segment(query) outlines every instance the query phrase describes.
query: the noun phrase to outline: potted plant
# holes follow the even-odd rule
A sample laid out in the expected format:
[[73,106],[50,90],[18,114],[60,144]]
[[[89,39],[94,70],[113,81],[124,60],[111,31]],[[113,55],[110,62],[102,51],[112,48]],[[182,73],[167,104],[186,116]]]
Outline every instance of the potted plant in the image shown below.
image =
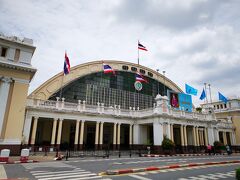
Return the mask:
[[164,137],[164,138],[162,142],[162,148],[164,153],[167,154],[172,154],[175,146],[174,142],[165,136]]

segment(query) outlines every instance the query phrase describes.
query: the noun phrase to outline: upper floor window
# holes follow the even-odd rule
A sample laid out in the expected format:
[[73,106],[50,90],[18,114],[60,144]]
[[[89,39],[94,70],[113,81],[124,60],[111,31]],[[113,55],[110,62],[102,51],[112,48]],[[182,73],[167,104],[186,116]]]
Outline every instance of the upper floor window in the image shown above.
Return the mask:
[[224,108],[227,108],[227,106],[228,105],[224,104]]
[[153,74],[150,72],[148,72],[148,76],[153,77]]
[[141,69],[140,68],[140,73],[143,74],[145,74],[145,70]]
[[133,71],[137,71],[137,68],[135,67],[131,67],[132,72]]
[[6,57],[7,53],[7,48],[3,47],[1,47],[0,52],[0,56],[2,57]]
[[219,105],[221,106],[221,109],[223,109],[223,104]]
[[124,70],[128,70],[128,66],[123,65],[122,68]]

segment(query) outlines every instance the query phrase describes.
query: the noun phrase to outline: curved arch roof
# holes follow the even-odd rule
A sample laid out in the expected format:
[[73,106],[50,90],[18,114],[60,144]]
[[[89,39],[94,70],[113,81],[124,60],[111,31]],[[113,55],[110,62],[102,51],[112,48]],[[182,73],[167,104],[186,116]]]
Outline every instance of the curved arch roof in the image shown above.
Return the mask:
[[[144,66],[129,62],[112,60],[102,60],[100,61],[95,61],[89,62],[72,67],[70,73],[67,75],[63,77],[63,72],[61,72],[57,74],[45,82],[41,85],[28,96],[30,98],[36,98],[40,99],[45,100],[49,99],[49,97],[65,86],[77,79],[86,75],[102,71],[102,65],[103,61],[106,64],[110,65],[114,70],[119,71],[125,71],[134,73],[136,72],[131,71],[131,67],[136,67],[139,72],[140,69],[145,70],[146,74],[143,76],[147,76],[148,78],[152,78],[162,83],[163,84],[165,78],[165,86],[166,86],[173,90],[177,92],[183,92],[176,84],[166,77],[165,77],[161,74],[151,69]],[[122,65],[129,66],[129,70],[123,70]],[[152,73],[153,75],[152,77],[148,76],[148,72]]]

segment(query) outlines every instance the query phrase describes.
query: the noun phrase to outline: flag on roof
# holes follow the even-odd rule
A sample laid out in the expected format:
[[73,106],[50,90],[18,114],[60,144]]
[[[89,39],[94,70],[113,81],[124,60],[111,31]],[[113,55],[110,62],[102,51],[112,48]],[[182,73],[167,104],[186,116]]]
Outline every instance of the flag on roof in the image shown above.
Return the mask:
[[148,51],[146,47],[144,46],[139,42],[138,43],[138,49],[146,51]]
[[192,87],[187,84],[185,84],[186,93],[189,94],[195,95],[196,97],[198,90]]
[[64,75],[66,75],[70,73],[70,62],[66,52],[65,53],[64,66]]
[[200,97],[200,100],[202,100],[206,98],[206,94],[204,89],[204,87]]
[[219,99],[219,100],[225,102],[223,103],[227,103],[228,99],[223,95],[219,92],[218,91]]
[[138,71],[135,75],[136,79],[136,81],[143,82],[149,83],[148,82]]
[[103,70],[105,74],[108,73],[113,73],[115,76],[115,71],[113,70],[111,66],[108,65],[103,63]]

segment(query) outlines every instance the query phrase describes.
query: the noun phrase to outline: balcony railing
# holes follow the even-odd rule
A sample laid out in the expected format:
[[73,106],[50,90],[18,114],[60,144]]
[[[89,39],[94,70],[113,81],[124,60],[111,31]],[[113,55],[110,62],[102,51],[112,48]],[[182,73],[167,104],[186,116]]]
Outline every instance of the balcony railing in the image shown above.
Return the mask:
[[80,101],[80,100],[76,103],[65,102],[64,99],[61,101],[57,100],[57,101],[50,100],[28,99],[27,100],[27,108],[31,109],[46,109],[62,111],[77,112],[90,113],[101,114],[105,114],[119,116],[123,116],[135,118],[141,117],[145,117],[150,116],[156,114],[163,114],[179,118],[194,119],[202,121],[209,121],[216,120],[213,114],[205,114],[194,112],[188,112],[174,109],[169,106],[156,106],[152,108],[145,109],[139,110],[138,108],[130,107],[128,108],[130,109],[123,109],[118,105],[107,107],[102,103],[98,103],[97,105],[89,105],[84,101]]

